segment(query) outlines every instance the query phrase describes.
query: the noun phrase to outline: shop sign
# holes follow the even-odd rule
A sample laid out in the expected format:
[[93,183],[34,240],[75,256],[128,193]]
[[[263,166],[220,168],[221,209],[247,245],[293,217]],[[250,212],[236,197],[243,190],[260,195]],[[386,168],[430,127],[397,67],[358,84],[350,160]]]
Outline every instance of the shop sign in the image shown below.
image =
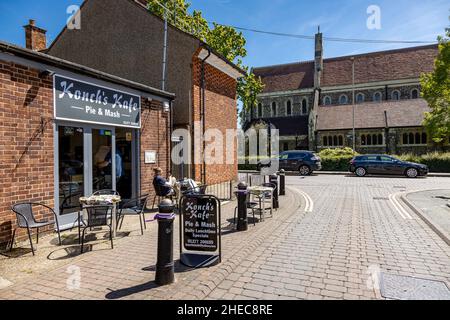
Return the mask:
[[56,119],[113,126],[135,128],[141,128],[141,97],[136,95],[86,82],[58,75],[54,75],[54,106]]

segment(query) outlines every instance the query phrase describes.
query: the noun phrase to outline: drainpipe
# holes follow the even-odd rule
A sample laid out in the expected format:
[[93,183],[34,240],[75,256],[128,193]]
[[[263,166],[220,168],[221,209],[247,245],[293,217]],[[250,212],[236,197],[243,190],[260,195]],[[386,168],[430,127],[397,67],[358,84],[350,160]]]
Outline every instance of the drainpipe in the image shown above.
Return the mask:
[[390,149],[389,146],[389,130],[388,119],[387,110],[384,111],[385,121],[385,144],[386,154],[389,154]]
[[206,185],[206,162],[205,155],[206,145],[205,138],[204,140],[206,130],[205,127],[206,122],[205,118],[206,110],[206,98],[205,94],[206,88],[205,89],[206,84],[205,73],[205,63],[207,59],[211,56],[211,51],[208,47],[207,50],[208,50],[208,54],[201,62],[201,92],[202,97],[201,106],[201,112],[203,137],[202,138],[203,142],[202,159],[203,157],[202,176],[202,183]]

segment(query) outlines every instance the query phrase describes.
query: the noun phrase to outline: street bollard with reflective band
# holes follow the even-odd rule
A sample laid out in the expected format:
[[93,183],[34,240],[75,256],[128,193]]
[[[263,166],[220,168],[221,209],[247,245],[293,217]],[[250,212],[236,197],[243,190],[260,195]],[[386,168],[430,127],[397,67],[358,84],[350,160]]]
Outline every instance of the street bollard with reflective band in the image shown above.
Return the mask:
[[164,199],[159,206],[159,214],[155,218],[158,222],[158,248],[155,283],[162,286],[171,284],[175,281],[174,272],[173,245],[173,237],[174,225],[173,225],[175,218],[174,209],[175,207],[170,199]]
[[270,183],[275,185],[276,187],[276,188],[273,195],[273,207],[274,209],[278,209],[279,207],[279,199],[278,194],[279,190],[278,177],[277,175],[272,175],[269,177],[269,181]]
[[282,168],[279,173],[280,181],[279,194],[280,196],[284,196],[286,195],[285,182],[286,177],[285,172]]
[[236,227],[237,231],[247,231],[248,229],[247,203],[248,189],[247,184],[244,182],[240,182],[238,185],[238,191],[235,192],[237,199],[238,204],[237,209],[237,219],[238,217],[237,225]]

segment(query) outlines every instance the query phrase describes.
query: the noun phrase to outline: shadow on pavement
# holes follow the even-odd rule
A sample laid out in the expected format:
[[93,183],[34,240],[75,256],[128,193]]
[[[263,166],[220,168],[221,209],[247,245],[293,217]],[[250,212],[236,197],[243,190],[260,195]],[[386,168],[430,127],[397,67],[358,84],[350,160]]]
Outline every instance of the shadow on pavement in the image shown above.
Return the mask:
[[147,283],[128,288],[126,288],[114,291],[110,289],[107,289],[111,291],[111,292],[106,295],[105,298],[109,300],[115,300],[120,299],[139,293],[151,290],[160,287],[153,281]]

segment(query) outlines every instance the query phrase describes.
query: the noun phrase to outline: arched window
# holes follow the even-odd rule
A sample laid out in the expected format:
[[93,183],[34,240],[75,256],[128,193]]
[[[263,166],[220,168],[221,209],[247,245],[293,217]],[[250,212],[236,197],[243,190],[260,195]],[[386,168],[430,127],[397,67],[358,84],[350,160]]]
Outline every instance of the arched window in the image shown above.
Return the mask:
[[375,94],[374,92],[373,101],[376,102],[381,102],[382,100],[382,93],[380,92],[376,92]]
[[331,146],[333,145],[333,140],[332,136],[328,136],[328,145]]
[[335,136],[333,138],[333,145],[336,146],[338,145],[338,138],[339,137]]
[[391,99],[394,100],[400,100],[401,96],[400,91],[396,90],[394,90],[391,95]]
[[344,145],[343,140],[343,136],[339,136],[339,146],[343,146]]
[[373,145],[378,145],[378,136],[375,134],[373,134],[372,137],[372,141]]
[[412,133],[409,134],[408,144],[414,144],[414,134]]
[[367,145],[366,135],[362,135],[361,138],[361,145],[365,146],[366,145]]
[[263,113],[262,110],[262,105],[260,102],[258,105],[258,118],[262,118],[263,115],[261,114]]
[[422,132],[422,144],[427,144],[428,142],[427,135],[428,134],[424,132],[423,134]]
[[380,134],[378,136],[378,145],[383,145],[383,136],[384,135]]
[[419,97],[419,91],[417,89],[413,89],[411,92],[411,99],[418,99]]
[[292,103],[289,99],[286,104],[287,104],[286,107],[286,112],[287,116],[291,116],[292,114]]
[[325,96],[323,102],[324,105],[330,105],[332,104],[332,100],[330,96]]
[[421,134],[417,132],[415,135],[415,144],[421,144]]
[[405,133],[403,135],[403,144],[406,144],[404,145],[408,144],[408,135],[409,134]]
[[356,102],[359,103],[363,103],[365,100],[365,95],[361,93],[358,93],[356,97]]
[[272,105],[272,116],[275,117],[277,116],[277,106],[276,102],[273,102]]
[[344,105],[344,104],[348,104],[348,99],[347,95],[344,94],[340,96],[339,100],[339,104]]
[[328,137],[324,136],[323,139],[323,146],[328,146]]
[[367,137],[367,145],[371,146],[372,144],[372,137],[373,136],[369,135]]
[[302,113],[303,115],[307,115],[308,113],[308,104],[306,99],[303,99],[302,102]]

